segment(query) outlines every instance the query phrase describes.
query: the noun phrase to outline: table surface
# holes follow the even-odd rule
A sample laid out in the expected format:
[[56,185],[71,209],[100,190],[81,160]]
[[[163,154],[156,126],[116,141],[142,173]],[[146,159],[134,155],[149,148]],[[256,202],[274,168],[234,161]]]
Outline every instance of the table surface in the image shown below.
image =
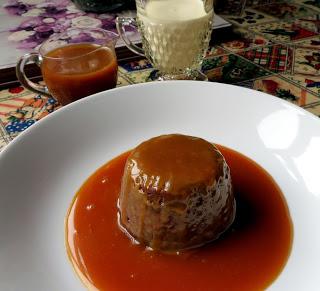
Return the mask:
[[[19,57],[24,54],[33,50],[37,50],[41,43],[48,38],[51,34],[61,32],[70,27],[97,27],[116,32],[115,20],[117,16],[136,17],[136,11],[127,9],[117,12],[110,12],[101,14],[91,13],[87,13],[78,9],[71,0],[0,0],[0,69],[14,67]],[[127,31],[128,36],[132,42],[136,43],[142,41],[137,29],[132,28]],[[231,25],[219,16],[214,18],[214,27],[219,28]],[[124,43],[120,38],[117,43],[117,47],[124,47]]]
[[[211,81],[222,82],[259,90],[289,101],[302,107],[320,117],[320,0],[297,0],[271,4],[270,1],[254,0],[248,2],[241,16],[234,13],[230,15],[222,9],[219,14],[233,24],[233,32],[230,31],[222,37],[213,33],[214,46],[210,46],[203,64],[202,69]],[[19,86],[6,89],[0,91],[0,151],[21,132],[39,120],[60,107],[54,99],[35,94]],[[120,62],[119,71],[118,86],[124,86],[137,83],[153,81],[154,71],[149,62],[143,59],[124,62]],[[9,0],[13,4],[44,2],[39,0]],[[230,13],[232,5],[236,5],[240,1],[228,0],[225,9]],[[4,33],[3,10],[0,14],[1,20],[0,34],[8,33],[8,26]]]

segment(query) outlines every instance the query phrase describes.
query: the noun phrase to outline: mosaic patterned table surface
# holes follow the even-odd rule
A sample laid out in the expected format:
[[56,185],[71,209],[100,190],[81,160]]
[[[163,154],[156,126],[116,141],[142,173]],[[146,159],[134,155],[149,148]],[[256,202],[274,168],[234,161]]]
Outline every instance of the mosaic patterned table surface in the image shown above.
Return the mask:
[[[320,0],[298,0],[273,3],[271,1],[251,0],[241,15],[228,15],[230,9],[226,12],[222,11],[220,15],[233,23],[235,33],[230,41],[222,42],[216,41],[217,45],[210,48],[201,68],[211,81],[227,83],[262,91],[296,104],[320,117]],[[60,107],[54,99],[32,93],[20,87],[0,91],[0,150],[21,132],[39,120]],[[154,71],[147,59],[123,64],[119,68],[118,86],[124,86],[136,83],[153,81]],[[239,0],[229,1],[237,4]]]

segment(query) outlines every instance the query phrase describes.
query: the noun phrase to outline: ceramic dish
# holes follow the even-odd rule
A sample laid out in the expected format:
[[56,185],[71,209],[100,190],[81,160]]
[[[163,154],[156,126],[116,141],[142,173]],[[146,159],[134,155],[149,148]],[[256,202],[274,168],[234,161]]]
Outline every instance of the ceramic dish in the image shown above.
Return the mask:
[[64,243],[64,219],[72,198],[86,178],[107,161],[150,137],[166,133],[180,133],[198,136],[234,149],[255,160],[273,176],[285,195],[294,225],[294,235],[292,251],[285,268],[269,290],[320,290],[320,181],[319,177],[320,155],[320,122],[318,118],[299,108],[277,98],[258,92],[234,86],[202,82],[172,81],[129,86],[100,93],[86,98],[59,110],[31,127],[14,140],[0,155],[0,290],[82,290],[82,284],[74,273],[66,255]]

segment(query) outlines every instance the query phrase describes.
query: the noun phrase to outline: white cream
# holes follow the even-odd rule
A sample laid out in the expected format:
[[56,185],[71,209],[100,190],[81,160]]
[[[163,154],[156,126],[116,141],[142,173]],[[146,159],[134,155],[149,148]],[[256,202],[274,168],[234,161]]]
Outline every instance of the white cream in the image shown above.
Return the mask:
[[138,9],[138,17],[140,28],[144,37],[143,42],[144,48],[148,57],[152,59],[155,66],[165,73],[176,73],[185,69],[199,66],[201,57],[207,47],[209,39],[208,35],[211,31],[213,16],[213,11],[206,12],[202,0],[157,0],[146,3],[145,9]]

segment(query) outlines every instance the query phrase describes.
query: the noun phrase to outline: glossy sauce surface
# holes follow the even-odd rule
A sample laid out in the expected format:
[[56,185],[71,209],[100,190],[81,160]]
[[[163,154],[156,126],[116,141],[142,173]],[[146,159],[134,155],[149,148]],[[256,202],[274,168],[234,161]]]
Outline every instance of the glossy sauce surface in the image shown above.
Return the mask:
[[75,268],[87,285],[102,290],[193,290],[220,290],[260,290],[266,288],[279,275],[287,260],[291,249],[293,230],[289,213],[282,193],[271,177],[258,165],[244,156],[232,150],[218,146],[230,167],[237,203],[237,212],[235,221],[231,228],[223,237],[211,244],[201,248],[174,255],[152,252],[139,245],[134,245],[119,228],[117,220],[117,202],[124,166],[129,153],[122,154],[99,169],[86,181],[77,194],[69,211],[66,222],[66,241],[68,254]]
[[115,87],[117,82],[117,62],[115,54],[109,47],[102,47],[92,44],[71,44],[51,51],[45,55],[41,68],[43,77],[50,92],[58,101],[64,105],[83,97]]
[[209,183],[216,178],[218,179],[222,171],[222,158],[218,151],[215,150],[212,144],[202,139],[178,134],[164,135],[151,139],[140,144],[130,155],[129,160],[132,164],[131,178],[134,182],[138,176],[140,182],[138,183],[144,188],[150,188],[154,191],[163,191],[165,196],[166,193],[176,196],[183,195],[188,185],[197,185],[203,183],[204,181]]

